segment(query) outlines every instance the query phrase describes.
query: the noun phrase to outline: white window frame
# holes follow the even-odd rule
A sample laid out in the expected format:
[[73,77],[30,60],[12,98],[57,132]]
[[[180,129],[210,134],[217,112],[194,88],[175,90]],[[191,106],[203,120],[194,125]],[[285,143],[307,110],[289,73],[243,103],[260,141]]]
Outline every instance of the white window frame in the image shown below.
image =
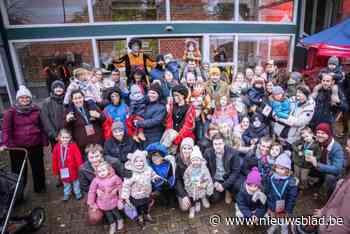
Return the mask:
[[[288,70],[292,72],[292,68],[294,60],[294,54],[295,34],[283,34],[265,33],[261,34],[253,33],[218,33],[214,34],[148,34],[143,35],[137,34],[138,35],[121,36],[110,36],[88,37],[75,37],[57,38],[37,39],[9,40],[10,52],[13,62],[17,81],[20,85],[25,83],[24,75],[18,57],[15,47],[14,43],[23,43],[42,42],[65,41],[71,41],[90,40],[92,48],[92,55],[95,67],[99,67],[99,57],[97,45],[97,40],[118,39],[126,39],[126,47],[129,40],[134,37],[160,38],[187,37],[202,37],[202,45],[203,61],[207,61],[211,64],[224,65],[232,65],[234,68],[234,75],[238,74],[237,73],[238,55],[238,44],[239,36],[251,36],[278,37],[287,36],[291,37],[290,41]],[[231,36],[234,40],[233,62],[221,63],[210,63],[210,37],[214,37],[216,36]]]
[[239,21],[239,0],[231,0],[235,3],[234,6],[234,20],[230,21],[198,21],[192,20],[186,21],[178,20],[171,20],[170,0],[165,0],[165,10],[166,20],[158,21],[123,21],[117,22],[113,21],[99,22],[95,22],[93,12],[93,4],[92,0],[86,0],[88,8],[88,14],[89,22],[83,23],[67,23],[45,24],[37,24],[15,25],[10,25],[9,20],[4,0],[2,0],[0,3],[1,16],[2,15],[5,28],[10,28],[8,29],[17,28],[21,28],[60,27],[88,26],[93,25],[122,25],[145,24],[166,24],[170,23],[183,24],[189,24],[193,23],[200,24],[258,24],[284,25],[296,25],[297,21],[297,18],[299,1],[303,0],[294,0],[293,18],[292,22],[281,22],[259,21]]

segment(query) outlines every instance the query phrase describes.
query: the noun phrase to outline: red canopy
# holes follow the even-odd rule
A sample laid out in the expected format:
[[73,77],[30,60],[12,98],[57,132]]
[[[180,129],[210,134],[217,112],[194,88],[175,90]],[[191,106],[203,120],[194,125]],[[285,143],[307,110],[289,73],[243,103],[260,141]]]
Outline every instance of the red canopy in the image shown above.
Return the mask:
[[350,59],[350,46],[338,46],[323,44],[319,45],[312,45],[310,46],[318,49],[317,54],[317,55],[324,56],[330,56],[345,57],[349,57]]

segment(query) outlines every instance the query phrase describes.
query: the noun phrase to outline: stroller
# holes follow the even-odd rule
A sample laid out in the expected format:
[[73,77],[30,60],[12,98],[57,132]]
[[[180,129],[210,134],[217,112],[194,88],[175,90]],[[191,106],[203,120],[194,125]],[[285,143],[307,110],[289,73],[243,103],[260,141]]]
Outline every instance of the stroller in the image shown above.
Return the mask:
[[11,215],[16,202],[21,198],[23,198],[24,188],[23,184],[21,180],[23,172],[27,162],[27,158],[28,154],[27,150],[23,148],[5,148],[5,150],[20,150],[25,152],[25,158],[21,167],[19,175],[11,173],[6,170],[6,166],[0,164],[0,228],[1,234],[27,233],[38,230],[41,227],[45,220],[45,213],[43,208],[37,208],[33,209],[30,213],[22,216],[17,216]]

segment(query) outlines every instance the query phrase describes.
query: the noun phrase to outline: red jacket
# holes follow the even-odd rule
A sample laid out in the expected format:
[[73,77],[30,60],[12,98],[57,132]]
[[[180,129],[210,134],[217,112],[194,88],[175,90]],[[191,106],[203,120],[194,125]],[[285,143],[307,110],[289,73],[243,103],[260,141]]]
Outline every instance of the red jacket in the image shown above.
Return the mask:
[[[194,128],[195,130],[195,119],[196,115],[195,108],[194,106],[190,104],[188,109],[186,113],[185,119],[182,127],[177,137],[174,139],[173,144],[178,145],[180,145],[183,139],[187,137],[191,137],[191,138],[195,139]],[[173,129],[173,105],[170,105],[166,121],[166,129]]]
[[[63,179],[62,180],[63,182],[70,183],[78,179],[78,170],[81,164],[83,163],[81,154],[77,144],[73,143],[72,143],[68,145],[68,150],[67,157],[65,161],[65,167],[68,168],[69,172],[69,178]],[[62,169],[60,144],[56,144],[53,150],[52,166],[53,174],[55,176],[60,173],[60,169]]]

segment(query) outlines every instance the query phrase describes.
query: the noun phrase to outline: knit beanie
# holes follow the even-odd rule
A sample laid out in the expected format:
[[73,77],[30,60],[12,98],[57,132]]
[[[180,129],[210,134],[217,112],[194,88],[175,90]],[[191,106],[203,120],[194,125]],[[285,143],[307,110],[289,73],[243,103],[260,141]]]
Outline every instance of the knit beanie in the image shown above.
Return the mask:
[[217,67],[211,67],[209,70],[209,75],[214,75],[212,74],[220,75],[221,73],[220,69]]
[[194,146],[193,149],[193,151],[192,151],[190,160],[192,161],[193,159],[197,159],[204,160],[204,159],[201,152],[199,147],[198,146]]
[[330,139],[333,135],[331,127],[328,123],[320,123],[316,128],[316,132],[319,131],[321,131],[325,133],[329,136]]
[[328,65],[331,64],[335,64],[333,65],[339,66],[339,61],[338,57],[334,56],[333,56],[329,58],[328,61]]
[[281,86],[273,86],[272,90],[272,94],[274,95],[278,95],[282,94],[282,96],[285,92]]
[[188,145],[192,147],[193,149],[194,145],[194,140],[192,138],[188,137],[187,137],[183,139],[181,143],[181,148],[180,146],[181,150],[185,145]]
[[60,87],[63,89],[65,89],[65,85],[63,81],[59,80],[55,80],[51,85],[51,91],[53,92],[55,88]]
[[173,95],[175,92],[179,93],[185,97],[186,100],[187,97],[189,92],[188,91],[187,86],[186,88],[183,84],[180,84],[176,85],[172,90]]
[[292,72],[290,75],[290,80],[294,81],[296,83],[300,83],[302,79],[302,74],[298,72]]
[[117,121],[113,123],[112,126],[112,131],[117,130],[123,130],[123,132],[125,128],[123,122],[119,121]]
[[16,94],[16,100],[21,97],[24,96],[30,97],[32,100],[32,95],[29,89],[24,86],[25,85],[21,85],[20,84],[19,89]]
[[257,167],[253,167],[252,169],[247,176],[246,180],[246,184],[251,185],[255,185],[259,187],[261,187],[261,185],[262,179]]
[[158,83],[154,83],[150,86],[149,90],[150,90],[154,91],[158,93],[160,99],[162,97],[162,93],[160,85]]
[[278,156],[275,162],[275,165],[278,165],[289,169],[290,171],[291,169],[291,160],[289,154],[287,152],[283,152],[282,154]]
[[303,93],[306,97],[310,97],[309,96],[311,93],[310,89],[305,85],[301,85],[297,87],[297,91],[298,90]]

